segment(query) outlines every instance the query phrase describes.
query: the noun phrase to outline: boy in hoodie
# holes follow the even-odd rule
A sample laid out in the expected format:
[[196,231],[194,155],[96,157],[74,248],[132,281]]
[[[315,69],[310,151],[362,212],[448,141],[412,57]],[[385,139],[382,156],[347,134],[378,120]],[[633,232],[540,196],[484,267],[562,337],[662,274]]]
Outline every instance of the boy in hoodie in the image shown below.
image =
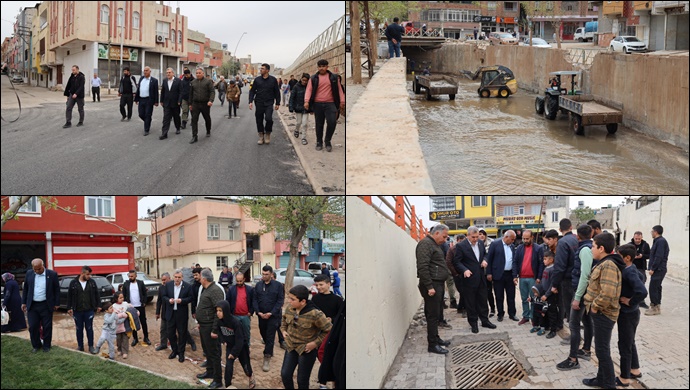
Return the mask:
[[115,357],[115,345],[117,325],[121,324],[125,321],[125,317],[119,318],[118,313],[114,313],[114,308],[110,302],[108,302],[103,305],[103,309],[105,313],[102,333],[96,345],[95,352],[94,354],[97,354],[104,343],[107,342],[109,351],[109,358],[114,361]]
[[231,314],[230,303],[226,300],[220,300],[216,305],[216,312],[218,319],[216,328],[211,334],[211,338],[217,339],[219,335],[222,336],[222,341],[226,343],[226,348],[225,387],[231,386],[233,376],[234,362],[238,357],[245,374],[249,377],[249,388],[253,389],[256,385],[250,361],[249,352],[249,340],[244,330],[244,327],[236,317]]
[[620,366],[621,372],[620,377],[616,377],[616,386],[620,386],[627,387],[632,378],[638,378],[641,374],[639,370],[639,361],[635,341],[635,333],[640,320],[640,315],[639,304],[644,301],[647,295],[647,291],[641,278],[636,266],[634,264],[634,260],[638,252],[634,244],[627,244],[618,248],[618,252],[625,262],[626,266],[622,273],[622,282],[620,302],[621,304],[620,313],[617,321],[618,327],[618,345],[620,356]]
[[338,271],[334,271],[333,274],[334,281],[333,282],[333,292],[334,294],[340,296],[342,299],[342,294],[339,289],[341,280],[340,279]]
[[610,233],[602,233],[595,236],[592,251],[593,259],[601,261],[592,270],[584,301],[585,310],[590,313],[593,323],[596,355],[599,361],[597,376],[592,378],[583,379],[583,384],[594,387],[615,388],[615,380],[614,369],[610,351],[610,342],[613,327],[618,318],[620,310],[619,300],[621,295],[622,279],[622,272],[626,265],[619,254],[613,253],[615,245],[615,237]]
[[299,365],[297,380],[299,389],[308,389],[311,372],[316,359],[319,346],[331,329],[332,325],[330,320],[308,300],[309,292],[306,286],[299,285],[290,289],[288,297],[289,301],[289,306],[285,308],[282,318],[282,322],[280,330],[284,335],[286,344],[286,350],[281,372],[282,381],[286,389],[294,389],[293,375],[295,368]]
[[[533,286],[532,291],[536,293],[534,299],[537,304],[535,308],[539,313],[540,322],[535,323],[533,328],[529,331],[532,333],[536,332],[540,336],[546,332],[547,324],[552,329],[546,337],[551,338],[556,337],[558,310],[558,289],[553,293],[553,280],[552,276],[554,271],[554,253],[549,250],[545,250],[543,262],[545,266],[540,282]],[[547,313],[543,313],[542,309],[545,302],[547,305]],[[532,299],[528,297],[528,302]]]

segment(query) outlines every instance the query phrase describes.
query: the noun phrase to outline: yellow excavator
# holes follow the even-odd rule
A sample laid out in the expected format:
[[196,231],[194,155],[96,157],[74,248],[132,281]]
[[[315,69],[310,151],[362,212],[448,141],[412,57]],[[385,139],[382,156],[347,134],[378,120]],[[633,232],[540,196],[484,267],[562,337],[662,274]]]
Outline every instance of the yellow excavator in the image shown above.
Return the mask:
[[486,66],[480,67],[475,73],[465,70],[461,73],[472,80],[480,79],[480,85],[477,91],[481,98],[495,97],[508,98],[511,94],[515,94],[518,89],[517,82],[512,71],[504,66],[496,65],[494,66]]

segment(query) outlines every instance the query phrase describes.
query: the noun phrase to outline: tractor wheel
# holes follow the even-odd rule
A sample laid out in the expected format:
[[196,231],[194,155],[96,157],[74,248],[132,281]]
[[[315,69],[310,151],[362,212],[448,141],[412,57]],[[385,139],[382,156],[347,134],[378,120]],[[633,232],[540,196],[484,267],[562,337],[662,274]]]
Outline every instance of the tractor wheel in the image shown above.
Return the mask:
[[415,77],[415,79],[413,81],[413,90],[415,94],[419,94],[421,93],[420,86]]
[[455,100],[455,96],[457,95],[454,94],[449,94],[449,99],[451,100]]
[[547,94],[545,98],[544,109],[544,114],[547,119],[551,120],[555,120],[558,112],[558,102],[557,97],[552,96]]
[[616,123],[610,123],[605,125],[609,134],[615,134],[617,130],[618,124]]
[[485,98],[486,98],[490,97],[490,91],[487,89],[481,89],[479,92],[480,97]]
[[582,117],[578,115],[574,114],[571,114],[571,127],[575,134],[578,135],[584,135],[584,127],[582,124]]
[[540,115],[544,113],[544,98],[540,97],[536,97],[535,100],[535,109],[536,113]]
[[505,87],[501,87],[498,92],[498,95],[502,98],[508,98],[510,95],[510,91],[509,89]]
[[426,99],[428,100],[432,100],[432,96],[430,91],[428,88],[426,91],[426,96],[427,94]]

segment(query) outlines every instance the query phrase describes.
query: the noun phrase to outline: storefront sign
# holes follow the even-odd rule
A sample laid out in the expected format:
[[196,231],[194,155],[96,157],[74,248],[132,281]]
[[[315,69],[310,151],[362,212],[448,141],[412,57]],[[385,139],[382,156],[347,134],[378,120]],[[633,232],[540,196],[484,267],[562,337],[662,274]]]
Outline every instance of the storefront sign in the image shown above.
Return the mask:
[[505,18],[504,19],[504,23],[509,24],[515,24],[515,18],[511,17],[507,17]]
[[451,211],[442,211],[430,212],[429,215],[429,219],[434,221],[438,220],[442,220],[451,219],[461,218],[461,210],[453,210]]
[[520,215],[522,216],[504,216],[496,217],[497,224],[527,224],[531,223],[540,222],[536,216]]
[[496,21],[496,17],[490,16],[474,16],[474,22],[479,23],[488,23],[490,22],[495,23]]
[[322,252],[327,253],[344,253],[345,251],[345,243],[343,242],[324,242],[322,245]]
[[[129,61],[138,62],[138,50],[140,49],[124,47],[122,54],[123,61]],[[120,60],[120,47],[118,46],[111,45],[110,50],[110,60]],[[108,46],[105,44],[99,44],[98,57],[100,59],[108,59]]]

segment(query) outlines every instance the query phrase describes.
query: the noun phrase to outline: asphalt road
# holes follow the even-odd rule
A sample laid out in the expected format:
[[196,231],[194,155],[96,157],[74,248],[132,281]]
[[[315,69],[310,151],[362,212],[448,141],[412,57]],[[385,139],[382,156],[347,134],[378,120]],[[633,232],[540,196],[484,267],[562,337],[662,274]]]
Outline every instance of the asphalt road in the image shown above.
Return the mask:
[[[1,130],[1,183],[3,193],[78,194],[102,194],[147,195],[169,193],[203,194],[207,195],[248,194],[302,195],[314,194],[297,156],[276,114],[274,114],[274,127],[270,145],[257,145],[257,135],[254,112],[248,109],[248,90],[244,89],[238,118],[227,119],[227,104],[221,108],[217,97],[211,110],[212,123],[211,138],[206,138],[203,117],[199,120],[199,142],[190,145],[191,135],[191,112],[187,128],[176,136],[173,123],[167,140],[160,140],[163,112],[161,106],[155,107],[150,136],[143,137],[143,121],[138,118],[136,104],[131,122],[120,122],[119,103],[118,99],[92,103],[88,97],[85,106],[85,126],[75,127],[78,120],[77,107],[73,112],[73,127],[63,130],[65,103],[53,103],[23,110],[20,120],[11,124],[3,122]],[[3,110],[3,117],[16,118],[16,110]]]

